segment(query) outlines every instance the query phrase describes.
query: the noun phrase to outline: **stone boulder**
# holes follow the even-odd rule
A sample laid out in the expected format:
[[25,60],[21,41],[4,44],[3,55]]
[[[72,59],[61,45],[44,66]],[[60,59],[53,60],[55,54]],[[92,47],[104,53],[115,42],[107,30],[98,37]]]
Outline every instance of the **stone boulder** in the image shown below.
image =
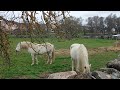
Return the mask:
[[120,71],[120,58],[116,59],[111,61],[106,64],[107,68],[112,68],[116,69]]
[[97,79],[112,79],[111,75],[108,74],[104,72],[100,71],[94,71],[93,73],[92,71],[92,76]]
[[74,71],[68,71],[66,72],[61,72],[50,74],[48,77],[48,79],[68,79],[69,77],[73,77],[77,75],[78,74]]
[[90,74],[92,73],[81,73],[77,72],[77,75],[69,77],[68,79],[96,79]]
[[102,68],[98,71],[96,71],[92,72],[92,76],[96,78],[97,79],[120,79],[120,73],[117,69],[111,68]]

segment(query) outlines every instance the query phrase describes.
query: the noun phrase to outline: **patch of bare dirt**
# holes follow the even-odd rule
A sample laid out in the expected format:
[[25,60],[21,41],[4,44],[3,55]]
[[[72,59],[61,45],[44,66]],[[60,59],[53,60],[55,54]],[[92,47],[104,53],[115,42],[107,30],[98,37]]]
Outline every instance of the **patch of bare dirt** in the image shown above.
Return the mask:
[[[93,55],[97,53],[99,53],[111,51],[116,51],[114,52],[120,51],[120,47],[110,46],[108,47],[102,47],[90,49],[88,49],[88,53],[89,55]],[[56,56],[69,56],[70,54],[70,50],[68,49],[58,49],[60,50],[56,50],[55,53]]]
[[117,41],[113,43],[113,46],[116,47],[120,47],[120,41]]
[[69,56],[70,54],[70,50],[68,49],[58,49],[60,50],[56,50],[55,53],[56,56]]

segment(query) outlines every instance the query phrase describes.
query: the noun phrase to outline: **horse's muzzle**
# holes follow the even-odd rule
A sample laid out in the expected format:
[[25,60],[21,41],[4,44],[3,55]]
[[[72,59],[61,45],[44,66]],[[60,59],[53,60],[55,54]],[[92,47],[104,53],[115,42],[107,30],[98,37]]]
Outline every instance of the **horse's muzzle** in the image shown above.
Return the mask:
[[16,49],[16,55],[18,55],[18,51]]

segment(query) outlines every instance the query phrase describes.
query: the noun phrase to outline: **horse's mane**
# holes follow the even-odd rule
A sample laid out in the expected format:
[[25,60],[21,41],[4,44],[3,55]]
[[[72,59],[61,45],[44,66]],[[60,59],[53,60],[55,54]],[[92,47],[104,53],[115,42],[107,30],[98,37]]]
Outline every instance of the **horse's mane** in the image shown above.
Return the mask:
[[32,42],[26,41],[21,41],[23,42],[19,42],[18,44],[22,44],[22,48],[24,49],[28,49],[27,48],[32,46],[34,44]]

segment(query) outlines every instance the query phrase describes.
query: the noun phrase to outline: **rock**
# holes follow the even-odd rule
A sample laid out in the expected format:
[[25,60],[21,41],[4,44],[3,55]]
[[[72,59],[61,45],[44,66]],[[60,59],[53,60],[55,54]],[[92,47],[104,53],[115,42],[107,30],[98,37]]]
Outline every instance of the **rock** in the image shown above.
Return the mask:
[[92,76],[93,76],[97,79],[112,79],[112,76],[104,72],[100,71],[94,71],[93,73],[92,71]]
[[118,69],[110,68],[101,68],[100,71],[104,72],[109,74],[116,73],[120,74],[120,71],[116,70]]
[[107,68],[112,68],[116,69],[120,71],[120,58],[116,59],[112,61],[111,61],[106,64]]
[[66,72],[62,72],[50,74],[48,77],[48,79],[68,79],[69,77],[73,77],[77,75],[78,74],[74,71],[68,71]]
[[99,71],[94,71],[90,73],[84,73],[86,74],[76,72],[74,71],[61,72],[55,73],[48,75],[48,79],[120,79],[120,58],[116,59],[107,63],[106,66],[108,67],[99,69]]
[[111,75],[112,77],[112,79],[119,79],[120,77],[120,71],[116,70],[118,69],[110,68],[103,68],[99,69],[103,72],[104,72]]
[[77,75],[73,76],[71,76],[67,79],[92,79],[92,77],[90,73],[83,73],[77,72]]
[[[120,79],[120,72],[112,68],[103,69],[103,70],[101,69],[101,71],[94,71],[94,72],[92,72],[92,76],[95,77],[96,79]],[[103,72],[102,71],[103,71]]]

